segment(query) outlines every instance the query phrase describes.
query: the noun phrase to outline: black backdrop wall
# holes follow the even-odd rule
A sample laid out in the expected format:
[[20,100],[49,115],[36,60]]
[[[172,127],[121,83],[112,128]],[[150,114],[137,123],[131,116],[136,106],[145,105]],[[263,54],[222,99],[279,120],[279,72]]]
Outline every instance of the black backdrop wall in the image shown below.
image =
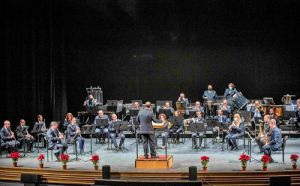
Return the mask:
[[30,0],[24,1],[16,0],[2,1],[4,23],[0,33],[5,39],[5,53],[1,59],[2,74],[1,83],[2,91],[0,120],[9,119],[15,122],[21,117],[31,121],[37,113],[44,113],[48,120],[61,120],[66,112],[76,112],[82,109],[82,103],[86,96],[85,88],[91,85],[103,87],[104,99],[123,99],[128,102],[132,99],[154,100],[161,99],[176,99],[180,92],[185,92],[192,101],[200,98],[208,83],[212,83],[219,94],[223,94],[228,82],[234,82],[247,98],[260,98],[266,96],[273,96],[278,103],[282,95],[287,93],[299,95],[299,28],[299,1],[295,0],[250,1],[196,0],[189,1],[169,0],[150,1],[146,0]]

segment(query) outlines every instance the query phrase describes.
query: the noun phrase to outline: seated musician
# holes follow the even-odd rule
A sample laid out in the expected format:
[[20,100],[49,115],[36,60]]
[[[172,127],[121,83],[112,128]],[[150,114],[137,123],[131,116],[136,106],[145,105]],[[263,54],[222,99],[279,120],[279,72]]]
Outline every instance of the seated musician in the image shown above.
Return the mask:
[[[125,135],[120,130],[116,130],[114,127],[114,124],[119,121],[122,121],[118,119],[116,114],[112,114],[111,117],[112,120],[109,123],[108,129],[112,143],[113,143],[116,150],[121,150],[125,140]],[[118,146],[116,138],[119,137],[120,139],[119,145]]]
[[65,119],[63,125],[63,126],[65,130],[70,123],[71,125],[71,122],[74,117],[72,113],[67,113],[65,117]]
[[229,102],[225,99],[224,99],[220,108],[218,109],[221,109],[223,111],[223,115],[224,114],[228,117],[230,117],[232,110],[228,103]]
[[50,149],[54,150],[58,149],[58,151],[54,153],[58,161],[60,161],[60,155],[64,153],[67,150],[68,146],[67,144],[63,142],[64,138],[63,134],[59,132],[58,127],[59,126],[58,122],[54,121],[53,120],[50,124],[50,127],[47,132],[48,149]]
[[194,107],[193,105],[192,110],[198,112],[198,111],[203,112],[204,112],[204,109],[201,105],[200,101],[196,101]]
[[163,107],[161,108],[166,109],[170,109],[172,114],[173,112],[174,114],[174,109],[175,108],[171,107],[170,102],[166,101]]
[[28,131],[28,126],[26,126],[26,121],[24,119],[20,119],[20,125],[16,128],[16,132],[17,138],[20,143],[22,143],[26,144],[27,152],[31,152],[33,147],[34,138]]
[[265,115],[264,118],[264,123],[262,124],[263,126],[260,126],[263,131],[259,131],[259,133],[257,137],[256,136],[255,140],[260,150],[260,152],[264,152],[263,151],[262,147],[266,144],[266,140],[268,136],[268,130],[265,126],[269,126],[269,124],[271,120],[270,115]]
[[251,112],[252,111],[254,115],[253,114],[253,118],[259,117],[259,118],[263,116],[263,110],[262,110],[260,102],[257,100],[256,100],[254,105],[255,106],[251,108]]
[[[97,126],[94,132],[95,132],[96,137],[99,139],[100,139],[102,134],[103,137],[104,142],[106,138],[110,136],[109,135],[108,128],[107,127],[103,128],[101,128]],[[97,113],[99,114],[95,117],[94,124],[95,126],[96,124],[96,120],[99,119],[107,119],[109,122],[109,117],[106,115],[105,115],[103,110],[99,110]]]
[[230,118],[229,118],[222,112],[224,111],[220,109],[216,112],[218,112],[217,116],[216,116],[213,118],[218,120],[218,122],[224,122],[222,123],[226,122],[229,123],[230,122]]
[[179,134],[183,132],[183,122],[184,120],[182,116],[180,115],[179,111],[175,111],[174,114],[174,122],[171,128],[170,127],[170,132],[171,136],[175,138],[175,142],[178,143],[179,141]]
[[188,98],[186,98],[184,93],[180,93],[180,95],[177,101],[183,103],[185,103],[186,108],[187,107],[189,103],[189,102]]
[[[45,120],[43,116],[44,115],[38,114],[37,116],[37,120],[34,124],[33,129],[31,132],[34,138],[39,142],[44,142],[45,139],[44,138],[46,135],[47,130]],[[46,145],[45,142],[44,145]]]
[[[136,130],[136,126],[134,125],[134,121],[135,121],[137,116],[131,116],[130,114],[129,126],[128,124],[129,130],[134,132]],[[140,110],[141,108],[139,102],[135,101],[136,102],[133,102],[130,108],[130,110]]]
[[136,102],[133,102],[130,108],[130,109],[135,110],[140,110],[140,107],[139,102],[135,101]]
[[[269,125],[271,132],[270,136],[270,140],[267,140],[266,144],[262,147],[264,154],[269,156],[270,158],[271,156],[271,151],[276,151],[281,150],[282,142],[282,137],[281,130],[277,127],[275,119],[271,119],[269,123]],[[274,162],[272,158],[270,162]]]
[[[193,148],[196,149],[200,147],[201,147],[202,143],[203,135],[205,134],[197,132],[193,132],[192,135],[193,144]],[[196,118],[192,118],[190,122],[191,123],[196,123],[198,124],[205,125],[205,119],[203,117],[203,113],[201,111],[197,111],[196,114],[197,117]],[[198,146],[196,138],[199,137],[200,139],[199,146]]]
[[296,125],[297,129],[299,129],[297,132],[298,134],[300,131],[299,126],[300,122],[300,99],[297,99],[297,104],[296,113],[296,117],[297,121],[295,123],[295,127]]
[[185,129],[186,129],[189,124],[191,123],[200,122],[204,121],[203,113],[201,111],[197,111],[196,114],[197,115],[193,118],[186,119],[183,121]]
[[162,141],[162,148],[165,148],[166,146],[167,140],[168,142],[168,138],[170,131],[170,130],[172,127],[172,125],[168,120],[165,114],[161,114],[160,113],[159,118],[161,122],[162,127],[161,127],[163,132],[161,133]]
[[234,120],[230,126],[228,128],[228,133],[225,138],[226,139],[228,144],[231,149],[229,150],[238,150],[237,141],[236,141],[238,137],[243,136],[244,128],[244,124],[243,124],[241,119],[240,114],[235,114],[234,116]]
[[17,141],[15,136],[10,127],[11,124],[9,120],[5,120],[4,123],[4,124],[0,131],[1,141],[1,147],[3,147],[7,148],[9,152],[16,150],[17,150],[17,148],[20,143],[21,142]]
[[202,98],[205,100],[214,100],[217,96],[215,89],[214,91],[212,85],[208,85],[208,89],[204,91]]
[[234,97],[237,92],[238,94],[238,91],[236,89],[234,84],[233,83],[229,83],[228,86],[229,87],[225,90],[224,95],[226,100],[232,100]]
[[66,136],[67,143],[72,143],[72,144],[76,142],[77,146],[78,145],[80,153],[81,155],[84,151],[84,145],[85,141],[82,137],[81,135],[81,131],[79,127],[76,122],[76,118],[74,116],[71,120],[71,123],[67,125]]

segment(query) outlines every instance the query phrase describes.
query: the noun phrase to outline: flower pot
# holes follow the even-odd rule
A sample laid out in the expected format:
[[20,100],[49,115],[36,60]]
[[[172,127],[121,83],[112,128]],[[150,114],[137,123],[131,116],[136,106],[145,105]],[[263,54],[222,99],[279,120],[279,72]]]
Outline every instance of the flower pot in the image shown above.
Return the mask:
[[43,168],[44,166],[45,165],[41,163],[40,165],[39,163],[39,168]]
[[67,165],[65,163],[62,167],[63,170],[66,170],[67,169]]
[[94,170],[98,170],[98,165],[95,165],[94,168]]
[[262,167],[263,172],[264,171],[267,171],[267,167]]
[[292,165],[292,169],[295,170],[297,169],[297,165]]
[[246,168],[248,167],[242,167],[242,171],[246,171]]
[[207,171],[207,167],[203,167],[203,171]]
[[17,162],[13,162],[13,167],[17,167]]

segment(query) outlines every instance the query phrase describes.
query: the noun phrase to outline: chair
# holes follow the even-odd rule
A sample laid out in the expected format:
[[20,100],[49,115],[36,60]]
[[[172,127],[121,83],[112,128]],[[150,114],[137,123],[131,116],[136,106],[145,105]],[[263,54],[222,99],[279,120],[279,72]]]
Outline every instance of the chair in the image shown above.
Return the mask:
[[288,136],[284,136],[282,139],[282,141],[281,148],[278,150],[273,152],[279,152],[280,153],[281,151],[282,157],[282,161],[284,165],[285,161],[285,157],[284,159],[285,152],[286,142],[288,138]]
[[66,143],[66,144],[70,144],[73,145],[73,150],[75,153],[75,159],[78,160],[78,156],[77,145],[77,140],[74,140],[73,142],[67,139],[67,131],[65,131],[65,136],[64,134],[65,139],[64,139]]

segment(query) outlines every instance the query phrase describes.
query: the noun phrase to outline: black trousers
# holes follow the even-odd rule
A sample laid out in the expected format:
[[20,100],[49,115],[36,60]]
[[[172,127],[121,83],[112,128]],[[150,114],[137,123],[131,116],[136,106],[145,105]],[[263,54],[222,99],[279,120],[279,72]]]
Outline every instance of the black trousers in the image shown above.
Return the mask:
[[156,156],[155,145],[155,135],[153,134],[141,134],[143,142],[144,154],[144,156],[148,156],[149,152],[149,146],[150,148],[150,155],[152,156]]

